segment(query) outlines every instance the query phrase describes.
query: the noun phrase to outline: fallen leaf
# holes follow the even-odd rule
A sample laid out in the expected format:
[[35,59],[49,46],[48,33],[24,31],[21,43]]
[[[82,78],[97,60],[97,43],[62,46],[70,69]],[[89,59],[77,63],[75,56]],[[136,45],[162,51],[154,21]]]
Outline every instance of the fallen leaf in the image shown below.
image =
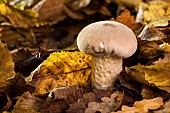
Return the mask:
[[124,105],[123,104],[122,109],[121,111],[113,112],[110,113],[148,113],[149,110],[156,110],[162,106],[163,104],[164,106],[163,99],[160,97],[155,98],[146,100],[148,99],[144,99],[140,101],[136,101],[133,106],[134,107],[129,107]]
[[127,68],[127,72],[129,72],[129,76],[133,78],[135,80],[144,84],[147,84],[153,86],[170,86],[169,71],[170,67],[170,63],[164,63],[162,64],[157,64],[148,66],[138,65],[130,67],[129,70]]
[[153,62],[153,64],[159,64],[166,63],[170,62],[170,53],[164,53],[163,56],[163,58],[159,58],[158,60]]
[[157,42],[153,41],[142,41],[138,43],[138,49],[140,52],[140,57],[144,58],[145,59],[150,59],[148,60],[153,59],[162,55],[164,53],[162,52],[161,51],[159,45],[161,45]]
[[[0,110],[1,113],[4,111],[7,111],[11,109],[13,105],[13,103],[11,99],[7,93],[5,93],[7,100],[6,106],[5,106],[2,108]],[[3,103],[2,99],[0,99],[1,100],[1,104],[3,104]],[[2,98],[2,94],[0,94],[0,95]]]
[[70,107],[67,111],[67,113],[75,113],[75,111],[78,113],[84,113],[85,109],[88,107],[88,103],[91,102],[92,102],[96,101],[95,94],[92,92],[88,93],[85,93],[82,98],[79,98],[77,102],[73,102],[75,103],[69,105]]
[[64,12],[64,1],[62,0],[47,0],[43,1],[40,1],[32,8],[37,11],[39,15],[38,19],[42,21],[46,21],[52,23],[50,22],[55,23],[56,23],[60,21],[65,19],[67,16]]
[[[162,0],[162,1],[160,0],[156,0],[158,1],[151,1],[147,3],[141,2],[143,3],[138,4],[143,7],[144,10],[143,13],[144,22],[148,23],[150,21],[154,21],[152,20],[156,19],[166,16],[164,15],[169,15],[170,13],[170,9],[169,11],[170,7],[170,3]],[[154,26],[158,26],[156,25],[154,24]]]
[[140,34],[139,34],[138,38],[142,39],[140,40],[154,41],[161,40],[167,37],[164,33],[160,31],[156,28],[152,26],[145,26]]
[[89,87],[90,83],[90,79],[91,69],[90,64],[91,66],[91,56],[85,54],[80,52],[59,52],[55,53],[52,53],[44,62],[40,67],[38,71],[34,73],[32,81],[32,84],[35,85],[36,89],[36,94],[43,94],[47,93],[60,86],[67,86],[78,85],[78,84],[82,85],[86,87]]
[[14,69],[14,62],[12,60],[12,56],[9,52],[7,47],[5,43],[4,45],[0,40],[0,51],[1,49],[0,54],[0,77],[1,75],[0,84],[0,92],[5,92],[3,91],[8,90],[8,85],[11,83],[7,82],[8,81],[13,78],[14,78],[15,74]]
[[39,112],[40,110],[43,106],[43,102],[45,101],[41,99],[32,95],[30,92],[26,92],[22,95],[21,95],[15,105],[13,111],[12,109],[12,113],[41,113]]
[[131,29],[133,30],[137,30],[140,26],[140,24],[135,22],[135,16],[132,16],[128,10],[126,10],[120,14],[116,19],[112,18],[110,19],[113,20],[114,20],[123,24],[127,26]]
[[47,100],[46,103],[50,103],[50,100],[63,100],[68,104],[72,104],[74,102],[78,100],[78,98],[81,98],[82,96],[85,92],[85,91],[82,87],[78,85],[73,85],[75,86],[70,86],[55,88],[51,91],[46,100]]
[[49,105],[47,105],[39,110],[40,112],[41,113],[64,113],[69,107],[69,105],[62,100],[54,100],[52,101],[51,101]]
[[99,112],[104,113],[108,113],[112,111],[116,111],[121,105],[123,98],[123,93],[116,91],[118,92],[113,92],[115,93],[111,94],[110,99],[109,97],[105,97],[101,98],[102,102],[98,103],[96,102],[92,102],[88,103],[88,108],[85,109],[85,113],[94,113]]
[[[9,19],[8,25],[10,25],[14,27],[19,27],[26,28],[35,26],[39,26],[40,25],[37,21],[38,14],[33,10],[28,9],[26,10],[20,11],[22,10],[18,10],[11,6],[9,6],[5,4],[0,4],[0,14],[4,16]],[[3,24],[3,21],[2,23],[3,25],[7,24],[6,25],[8,24],[6,23]]]
[[[104,97],[108,97],[114,92],[110,89],[104,90],[93,89],[95,90],[92,92],[87,93],[83,94],[83,95],[82,97],[77,100],[79,101],[73,102],[75,103],[69,105],[70,107],[67,111],[67,113],[75,113],[75,111],[78,113],[84,113],[86,108],[88,107],[88,103],[91,102],[101,102],[101,98]],[[120,98],[117,98],[118,101],[122,99],[120,94]],[[121,103],[121,102],[122,101],[118,102]],[[119,106],[118,104],[117,106]]]
[[142,91],[141,90],[141,94],[144,100],[145,99],[150,99],[158,97],[163,97],[161,98],[165,99],[169,97],[169,95],[166,91],[159,89],[159,88],[146,85],[144,85]]
[[170,112],[170,100],[167,102],[166,102],[164,106],[162,107],[164,107],[162,111],[165,113],[166,113]]

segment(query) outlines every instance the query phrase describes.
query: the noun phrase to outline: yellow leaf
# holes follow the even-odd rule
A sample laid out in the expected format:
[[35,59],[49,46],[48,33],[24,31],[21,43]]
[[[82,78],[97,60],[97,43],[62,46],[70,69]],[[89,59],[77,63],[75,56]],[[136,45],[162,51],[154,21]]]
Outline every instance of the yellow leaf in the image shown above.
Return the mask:
[[33,81],[37,79],[36,84],[35,82],[36,88],[36,94],[42,94],[50,92],[53,89],[60,86],[70,86],[80,84],[86,86],[90,85],[89,84],[89,80],[91,72],[91,68],[90,66],[91,60],[91,56],[85,54],[81,52],[58,52],[56,53],[52,53],[47,59],[41,66],[39,72],[35,72],[34,75],[32,82]]
[[159,64],[147,66],[139,65],[131,67],[129,71],[127,68],[127,71],[132,78],[139,82],[141,82],[141,83],[150,85],[155,86],[170,86],[170,63],[166,63],[162,64]]
[[24,28],[33,27],[37,24],[39,23],[37,19],[38,17],[38,13],[33,10],[29,9],[25,10],[19,10],[11,6],[9,6],[5,4],[0,4],[0,14],[7,18],[8,18],[9,22],[9,25],[11,25],[15,27],[20,27]]
[[8,87],[7,81],[14,77],[15,76],[14,67],[14,62],[12,60],[12,56],[9,52],[7,48],[6,44],[3,44],[0,40],[0,78],[1,76],[0,81],[0,92],[6,90],[7,85]]
[[169,1],[161,0],[155,0],[153,1],[148,1],[147,3],[141,2],[139,5],[138,13],[136,19],[136,21],[142,22],[142,23],[150,25],[154,25],[155,27],[160,26],[167,26],[168,24],[169,19],[170,21],[170,3]]
[[169,11],[170,5],[170,3],[165,1],[152,1],[147,4],[143,3],[140,4],[145,8],[142,9],[145,9],[143,14],[144,20],[144,21],[148,21],[153,20],[153,19],[162,17],[166,15],[170,14],[170,9]]

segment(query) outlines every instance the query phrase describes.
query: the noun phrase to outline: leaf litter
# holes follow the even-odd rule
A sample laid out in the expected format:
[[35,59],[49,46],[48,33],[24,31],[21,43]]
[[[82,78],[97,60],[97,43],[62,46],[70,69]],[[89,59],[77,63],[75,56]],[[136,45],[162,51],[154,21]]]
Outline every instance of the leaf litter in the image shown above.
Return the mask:
[[[9,113],[7,112],[18,113],[47,113],[60,113],[65,112],[72,113],[76,112],[81,113],[87,112],[114,113],[114,112],[127,113],[131,112],[138,113],[142,113],[153,112],[158,113],[162,112],[169,113],[169,107],[170,91],[169,84],[169,54],[170,50],[169,31],[169,25],[170,3],[166,0],[139,1],[123,0],[120,1],[104,0],[97,1],[93,0],[77,0],[75,1],[71,0],[67,1],[61,0],[56,1],[54,0],[24,2],[20,0],[13,0],[12,1],[4,0],[0,2],[0,40],[0,64],[1,62],[0,73],[1,78],[0,81],[0,112]],[[133,56],[124,60],[124,66],[114,87],[105,91],[101,90],[97,90],[92,87],[90,79],[91,77],[91,56],[81,53],[76,46],[76,37],[78,33],[82,28],[90,23],[101,20],[108,20],[117,21],[124,24],[133,30],[138,40],[138,50]],[[42,60],[36,65],[36,60]],[[38,51],[37,42],[41,49]],[[17,69],[18,63],[22,65]],[[16,54],[15,50],[19,51]],[[25,62],[30,65],[25,65]],[[22,48],[27,49],[27,50],[20,49]],[[37,66],[39,67],[35,70],[34,70]]]

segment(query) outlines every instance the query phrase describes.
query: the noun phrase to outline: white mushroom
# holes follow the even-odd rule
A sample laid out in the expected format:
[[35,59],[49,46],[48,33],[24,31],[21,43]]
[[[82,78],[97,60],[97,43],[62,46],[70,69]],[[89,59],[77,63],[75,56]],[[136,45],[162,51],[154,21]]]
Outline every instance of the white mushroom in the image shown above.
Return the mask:
[[78,35],[77,39],[77,43],[79,50],[87,54],[93,55],[92,56],[92,78],[93,86],[99,89],[101,89],[105,90],[109,87],[113,87],[117,78],[118,78],[118,74],[122,71],[122,59],[125,58],[129,57],[134,54],[137,48],[137,40],[135,35],[131,29],[124,25],[120,23],[113,21],[99,21],[101,22],[96,22],[89,25],[82,29]]

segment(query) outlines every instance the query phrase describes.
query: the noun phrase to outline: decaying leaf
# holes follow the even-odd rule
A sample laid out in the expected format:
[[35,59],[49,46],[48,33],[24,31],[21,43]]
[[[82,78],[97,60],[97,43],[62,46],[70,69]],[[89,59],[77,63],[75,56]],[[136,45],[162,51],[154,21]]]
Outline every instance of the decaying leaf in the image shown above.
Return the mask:
[[96,100],[95,94],[92,92],[88,93],[85,93],[82,98],[78,99],[78,101],[72,104],[70,104],[70,107],[67,111],[67,113],[74,113],[76,111],[78,113],[84,113],[85,109],[88,107],[88,103],[91,102],[95,102]]
[[46,103],[50,103],[50,100],[61,100],[63,99],[67,104],[71,104],[76,101],[79,100],[77,99],[82,97],[82,96],[85,92],[85,91],[82,87],[78,85],[73,85],[75,86],[70,86],[55,88],[51,91],[46,100]]
[[145,99],[141,101],[136,101],[133,106],[134,107],[129,107],[124,105],[122,106],[122,110],[117,112],[111,112],[114,113],[148,113],[149,110],[156,110],[162,106],[163,104],[164,106],[163,99],[160,97],[156,97],[158,98],[154,98],[149,100]]
[[162,56],[164,53],[169,53],[170,51],[170,47],[169,43],[161,43],[163,42],[159,43],[161,42],[151,41],[142,41],[141,43],[139,42],[138,46],[138,50],[139,50],[142,56],[143,57],[147,59],[151,59]]
[[140,26],[140,24],[135,22],[135,16],[132,16],[128,10],[126,10],[120,14],[116,19],[116,20],[113,18],[110,19],[113,20],[114,20],[123,24],[127,26],[133,30],[137,30]]
[[18,10],[12,7],[5,4],[0,4],[0,14],[6,17],[7,19],[8,17],[9,23],[7,24],[8,23],[3,23],[4,26],[5,24],[9,25],[16,27],[20,27],[25,28],[32,27],[38,25],[36,26],[40,25],[37,23],[37,19],[38,15],[35,11],[31,10],[27,9],[29,10],[22,10],[24,11]]
[[169,80],[170,74],[169,72],[170,68],[170,63],[162,63],[164,64],[160,64],[152,65],[148,66],[138,65],[131,67],[128,69],[126,70],[129,72],[129,76],[136,80],[136,81],[140,82],[144,84],[148,84],[154,86],[170,86],[170,78]]
[[139,41],[138,48],[139,52],[140,50],[140,55],[146,59],[152,59],[159,56],[163,54],[162,52],[158,50],[159,46],[159,43],[158,43],[154,41],[144,41],[140,43]]
[[166,63],[170,62],[170,53],[164,53],[163,56],[163,58],[159,58],[157,61],[153,62],[153,64],[157,64]]
[[[157,19],[159,22],[158,18],[161,18],[165,16],[165,15],[169,15],[170,13],[170,3],[163,0],[157,0],[155,1],[150,1],[149,3],[145,3],[143,2],[138,5],[141,6],[142,6],[143,12],[143,14],[144,22],[149,23],[149,22],[155,20],[153,19]],[[160,24],[158,25],[154,24],[154,26],[160,26]],[[161,26],[163,26],[162,24]]]
[[50,105],[46,105],[46,106],[40,109],[40,113],[65,113],[65,112],[69,107],[69,105],[62,100],[54,100],[50,102]]
[[3,44],[0,40],[0,78],[1,76],[0,83],[0,92],[4,92],[8,86],[9,84],[7,83],[10,83],[6,81],[8,81],[13,78],[14,78],[15,74],[14,69],[14,62],[12,60],[12,56],[9,52],[7,48],[6,44]]
[[85,86],[85,87],[89,86],[90,80],[89,82],[91,71],[91,66],[90,68],[91,62],[91,56],[85,54],[81,52],[59,52],[55,53],[52,53],[47,59],[40,67],[40,69],[36,72],[35,72],[33,76],[32,83],[33,84],[36,86],[36,93],[39,94],[43,94],[47,93],[51,91],[55,88],[61,86],[70,86],[79,84]]
[[142,31],[139,35],[138,38],[142,39],[140,40],[154,41],[161,40],[167,37],[166,36],[163,32],[160,31],[156,28],[152,26],[145,26]]
[[161,98],[166,99],[170,97],[170,95],[167,91],[162,89],[162,90],[159,88],[146,85],[143,85],[142,92],[141,90],[141,94],[144,100],[145,99],[150,99],[158,97],[163,97]]
[[12,109],[12,113],[41,113],[39,112],[40,110],[43,106],[43,102],[45,101],[41,99],[32,95],[30,92],[26,92],[21,96],[20,95],[19,99],[15,105],[13,111]]
[[[83,94],[83,95],[82,97],[78,99],[79,100],[69,105],[70,107],[67,111],[67,113],[74,113],[76,111],[78,113],[84,113],[86,108],[88,107],[88,103],[91,102],[101,102],[101,98],[104,97],[109,97],[113,92],[112,90],[108,89],[106,91],[104,90],[98,90],[96,89],[92,92],[91,92]],[[120,95],[120,98],[117,98],[118,101],[122,99]],[[117,106],[119,106],[118,104]],[[121,104],[121,101],[120,102]]]
[[85,113],[94,113],[98,112],[103,113],[110,113],[112,111],[116,111],[121,105],[123,98],[123,93],[116,91],[118,92],[114,92],[110,97],[109,99],[109,97],[105,97],[101,98],[102,102],[98,103],[96,102],[92,102],[88,103],[88,108],[85,109]]

